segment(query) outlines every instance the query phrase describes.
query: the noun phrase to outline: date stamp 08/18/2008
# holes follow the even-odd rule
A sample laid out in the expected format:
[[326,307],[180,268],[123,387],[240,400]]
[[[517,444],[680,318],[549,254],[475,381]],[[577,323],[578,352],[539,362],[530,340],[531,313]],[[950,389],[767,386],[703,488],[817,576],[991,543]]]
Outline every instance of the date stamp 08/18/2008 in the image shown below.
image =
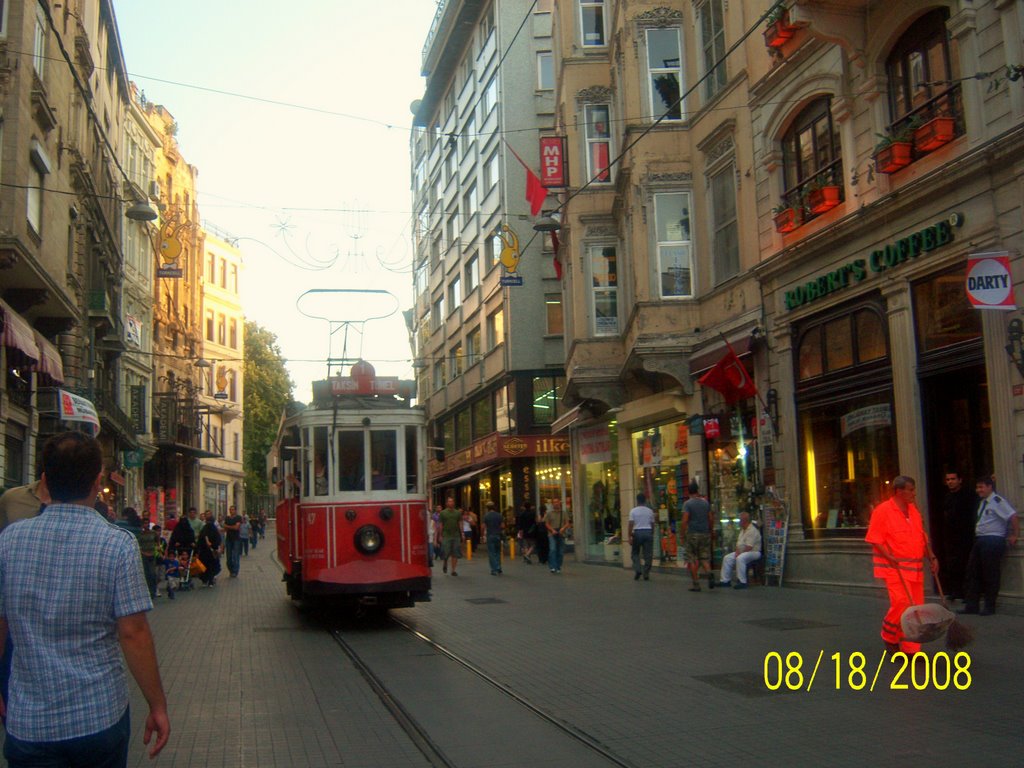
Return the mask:
[[816,682],[820,685],[824,680],[818,678],[819,671],[828,676],[826,686],[837,690],[874,691],[881,672],[887,661],[894,674],[892,679],[882,686],[895,691],[955,690],[967,691],[972,683],[970,655],[962,650],[953,654],[942,651],[930,655],[920,652],[914,654],[882,652],[877,664],[868,664],[867,656],[859,651],[847,654],[833,652],[824,665],[825,650],[820,650],[813,666],[805,665],[803,655],[795,650],[784,654],[773,650],[765,655],[763,669],[765,687],[772,691],[811,691]]

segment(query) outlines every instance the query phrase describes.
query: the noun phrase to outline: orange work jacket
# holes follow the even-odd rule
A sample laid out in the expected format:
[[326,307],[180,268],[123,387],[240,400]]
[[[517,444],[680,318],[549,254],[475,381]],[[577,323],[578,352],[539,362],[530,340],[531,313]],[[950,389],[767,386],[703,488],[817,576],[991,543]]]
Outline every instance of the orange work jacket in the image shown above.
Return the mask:
[[909,504],[907,517],[900,509],[893,498],[878,505],[872,513],[866,538],[867,542],[878,545],[885,544],[897,561],[895,565],[877,552],[873,553],[874,577],[882,578],[895,575],[897,567],[907,581],[923,581],[923,559],[926,547],[926,538],[920,513],[914,504]]

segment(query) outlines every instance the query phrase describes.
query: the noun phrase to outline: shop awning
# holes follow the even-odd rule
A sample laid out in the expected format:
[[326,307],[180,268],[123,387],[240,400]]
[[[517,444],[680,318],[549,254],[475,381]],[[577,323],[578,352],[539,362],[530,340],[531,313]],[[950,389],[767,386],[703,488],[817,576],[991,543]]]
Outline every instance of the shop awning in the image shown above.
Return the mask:
[[561,432],[585,418],[590,416],[590,411],[584,411],[582,402],[555,420],[551,425],[551,433],[556,434]]
[[[730,347],[725,343],[721,343],[690,357],[690,375],[695,378],[701,375],[714,366],[725,355]],[[752,337],[750,333],[746,333],[738,339],[730,341],[732,348],[737,356],[741,357],[750,352]]]
[[39,353],[39,360],[35,368],[39,381],[39,386],[54,386],[64,382],[62,359],[56,347],[38,332],[34,330],[34,335]]
[[17,352],[18,356],[32,363],[38,362],[40,354],[31,325],[5,302],[0,299],[0,323],[2,323],[2,333],[0,333],[0,343]]
[[435,488],[451,486],[467,481],[478,475],[486,473],[492,470],[499,465],[495,464],[482,468],[476,469],[456,477],[432,483]]

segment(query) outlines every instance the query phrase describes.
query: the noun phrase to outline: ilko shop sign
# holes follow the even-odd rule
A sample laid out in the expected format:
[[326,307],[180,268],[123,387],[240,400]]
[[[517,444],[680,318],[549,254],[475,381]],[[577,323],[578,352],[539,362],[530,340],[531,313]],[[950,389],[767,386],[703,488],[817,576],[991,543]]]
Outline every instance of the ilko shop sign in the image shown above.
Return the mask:
[[871,252],[868,257],[855,259],[802,285],[784,293],[785,309],[790,310],[809,304],[864,280],[872,273],[879,274],[954,242],[954,229],[963,226],[963,214],[955,213],[945,219]]

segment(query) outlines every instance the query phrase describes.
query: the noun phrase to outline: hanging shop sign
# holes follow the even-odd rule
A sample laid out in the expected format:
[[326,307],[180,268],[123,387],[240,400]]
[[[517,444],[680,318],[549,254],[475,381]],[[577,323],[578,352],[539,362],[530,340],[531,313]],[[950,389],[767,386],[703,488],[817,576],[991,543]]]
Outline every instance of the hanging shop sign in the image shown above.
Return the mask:
[[703,434],[708,440],[718,438],[721,432],[718,418],[707,418],[703,420]]
[[785,293],[784,304],[787,311],[809,304],[845,289],[866,279],[872,274],[879,274],[954,242],[954,229],[963,226],[964,218],[961,213],[953,213],[948,218],[873,251],[865,258],[854,259],[836,269],[823,274]]
[[61,420],[71,422],[82,422],[88,424],[93,435],[99,432],[100,424],[96,409],[92,402],[85,398],[62,389],[59,391],[61,415]]
[[500,286],[523,286],[523,277],[517,273],[519,263],[521,256],[519,236],[506,224],[502,224],[494,234],[500,241],[502,245],[498,260],[504,269],[499,280]]
[[603,425],[590,428],[577,430],[576,434],[579,451],[580,462],[584,464],[597,463],[606,463],[612,461],[612,448],[610,431],[608,426]]
[[1014,299],[1012,277],[1010,271],[1009,253],[1004,251],[973,254],[968,259],[966,286],[967,295],[972,305],[977,309],[1012,310],[1017,308]]
[[553,137],[540,137],[541,183],[546,188],[557,188],[566,186],[565,151],[566,138],[561,136]]

